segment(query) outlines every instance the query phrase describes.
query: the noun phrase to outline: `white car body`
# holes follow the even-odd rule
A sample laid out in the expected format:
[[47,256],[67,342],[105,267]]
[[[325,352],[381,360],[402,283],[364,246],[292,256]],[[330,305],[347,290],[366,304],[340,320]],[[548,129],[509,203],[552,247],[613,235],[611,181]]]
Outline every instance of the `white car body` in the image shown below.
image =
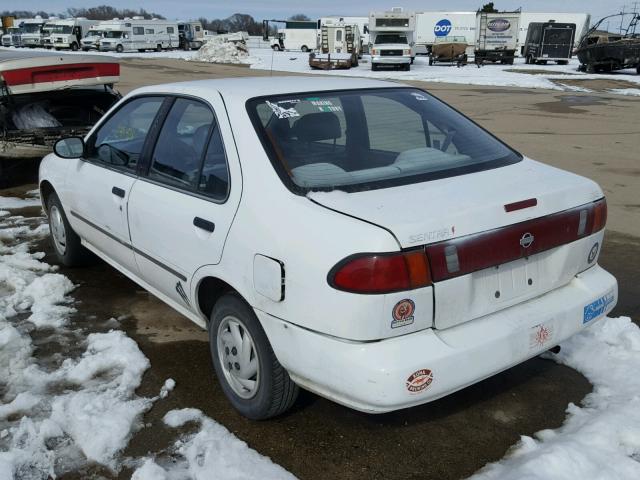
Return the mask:
[[[551,348],[606,315],[617,302],[617,280],[596,264],[604,230],[540,253],[407,291],[366,295],[337,290],[328,281],[330,271],[344,259],[361,252],[395,252],[457,240],[569,210],[603,199],[602,190],[592,181],[525,158],[508,166],[421,183],[350,193],[339,191],[295,195],[279,178],[253,126],[245,103],[254,97],[301,92],[398,88],[397,83],[323,77],[260,78],[201,81],[144,87],[129,94],[94,127],[94,132],[123,104],[142,95],[183,95],[204,100],[214,111],[222,134],[231,185],[225,202],[216,202],[131,174],[127,174],[80,159],[63,159],[52,154],[44,158],[39,171],[43,202],[55,190],[82,244],[198,325],[206,327],[208,318],[205,285],[220,281],[234,289],[253,309],[279,361],[296,384],[337,402],[365,412],[380,413],[429,402],[495,374]],[[414,306],[410,322],[394,326],[395,307],[409,299]],[[537,206],[506,212],[506,205],[532,197],[537,199]],[[216,223],[212,234],[194,226],[194,216]],[[122,198],[112,192],[121,188]]]

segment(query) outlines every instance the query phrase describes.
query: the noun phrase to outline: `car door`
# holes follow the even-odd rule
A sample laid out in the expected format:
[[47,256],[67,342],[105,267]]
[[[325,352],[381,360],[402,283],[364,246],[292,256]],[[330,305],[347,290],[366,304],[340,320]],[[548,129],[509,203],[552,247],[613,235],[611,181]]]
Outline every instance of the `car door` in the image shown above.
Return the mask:
[[138,165],[152,124],[162,104],[164,97],[156,96],[134,98],[123,104],[93,132],[86,142],[85,156],[68,169],[67,179],[69,207],[68,217],[75,231],[92,246],[129,271],[136,272],[137,268],[131,246],[127,217],[127,207],[131,188],[136,181]]
[[190,308],[189,282],[196,270],[205,264],[215,264],[220,261],[226,237],[239,203],[241,191],[240,168],[231,130],[220,96],[208,103],[192,98],[176,97],[165,119],[157,139],[146,173],[133,187],[129,202],[129,225],[137,263],[143,279],[176,302]]

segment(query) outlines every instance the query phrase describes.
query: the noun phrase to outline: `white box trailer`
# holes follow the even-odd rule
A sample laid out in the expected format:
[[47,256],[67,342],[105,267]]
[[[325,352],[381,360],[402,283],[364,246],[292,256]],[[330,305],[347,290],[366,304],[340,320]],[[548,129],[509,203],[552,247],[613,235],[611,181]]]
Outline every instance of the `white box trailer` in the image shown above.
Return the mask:
[[417,54],[428,54],[436,40],[449,36],[452,37],[464,37],[464,38],[471,50],[473,50],[476,40],[476,12],[454,12],[432,11],[416,12],[415,49]]
[[474,54],[476,63],[480,64],[486,62],[499,62],[503,64],[513,64],[515,55],[518,50],[518,43],[521,14],[521,12],[502,12],[498,13],[478,12],[476,19],[476,30],[477,34],[476,47]]
[[591,21],[591,16],[587,13],[550,13],[528,12],[522,12],[518,38],[519,54],[522,55],[524,50],[528,29],[529,23],[545,23],[552,20],[558,23],[574,23],[576,27],[574,43],[574,47],[577,47],[583,34],[588,31]]
[[114,51],[119,52],[137,50],[137,51],[170,49],[179,48],[179,37],[178,26],[176,22],[154,19],[146,20],[141,17],[132,17],[134,18],[117,19],[101,22],[95,27],[103,31],[99,51]]
[[98,25],[99,21],[95,20],[90,20],[83,17],[77,17],[79,18],[59,19],[47,22],[43,28],[48,33],[43,38],[43,46],[47,48],[64,49],[70,49],[76,52],[81,46],[81,39],[85,36],[92,26]]
[[306,52],[317,50],[318,38],[318,23],[314,21],[280,21],[285,24],[285,28],[278,28],[278,32],[276,37],[270,39],[271,48],[275,50],[296,50]]

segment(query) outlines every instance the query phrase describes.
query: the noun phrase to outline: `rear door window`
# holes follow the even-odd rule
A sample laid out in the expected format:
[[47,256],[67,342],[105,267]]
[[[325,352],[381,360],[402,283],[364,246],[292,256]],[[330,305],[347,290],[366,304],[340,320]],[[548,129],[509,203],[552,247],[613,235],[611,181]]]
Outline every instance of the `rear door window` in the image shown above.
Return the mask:
[[210,132],[214,124],[214,115],[210,108],[204,103],[194,100],[182,98],[177,98],[164,122],[154,149],[148,177],[156,181],[192,191],[199,181],[201,167]]

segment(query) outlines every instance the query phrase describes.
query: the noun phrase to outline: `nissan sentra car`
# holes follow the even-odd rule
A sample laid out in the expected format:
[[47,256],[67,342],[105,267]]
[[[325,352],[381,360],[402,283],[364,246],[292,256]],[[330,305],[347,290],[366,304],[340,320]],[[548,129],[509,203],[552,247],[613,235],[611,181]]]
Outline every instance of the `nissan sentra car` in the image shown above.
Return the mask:
[[414,406],[445,396],[548,350],[601,319],[615,306],[618,282],[598,265],[607,211],[602,190],[593,181],[528,159],[429,93],[401,84],[360,79],[281,77],[197,81],[139,88],[118,102],[85,137],[61,138],[40,166],[40,192],[49,219],[54,250],[64,266],[83,264],[89,250],[209,332],[213,364],[221,387],[233,406],[248,418],[261,419],[281,414],[293,404],[300,387],[360,411],[378,413]]

